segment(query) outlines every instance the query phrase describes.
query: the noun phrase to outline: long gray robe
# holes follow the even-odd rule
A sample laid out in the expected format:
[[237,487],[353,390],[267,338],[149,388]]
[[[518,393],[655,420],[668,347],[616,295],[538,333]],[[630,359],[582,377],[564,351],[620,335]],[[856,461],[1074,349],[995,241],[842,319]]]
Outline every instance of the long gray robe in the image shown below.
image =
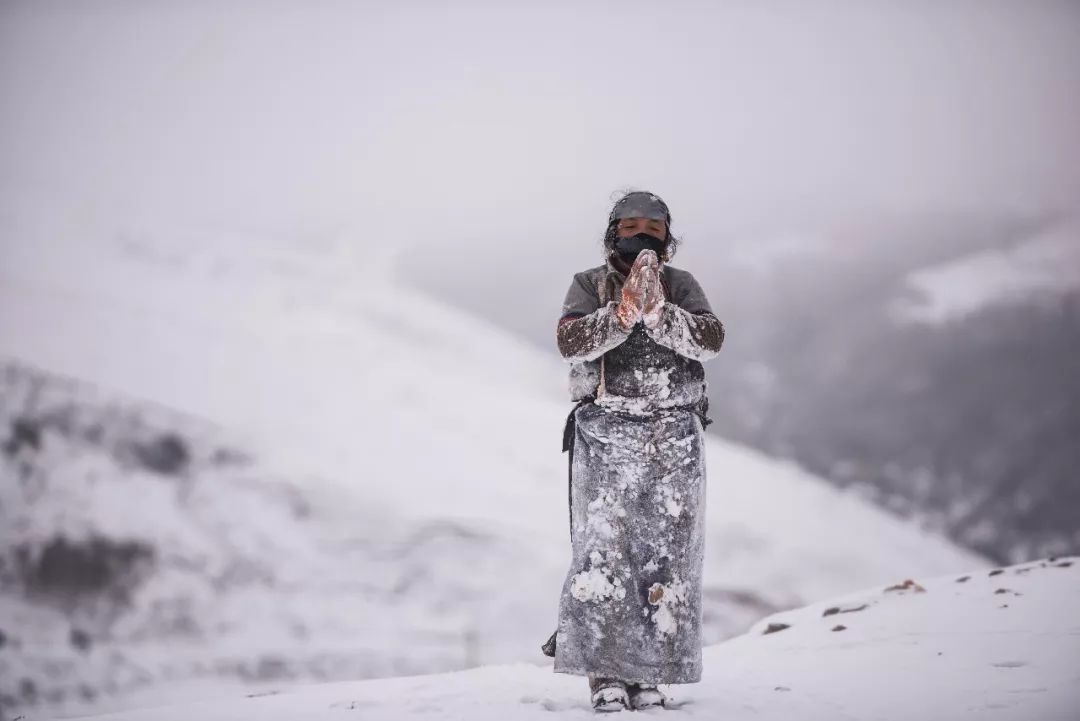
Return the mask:
[[[647,329],[640,323],[627,332],[612,322],[622,276],[609,266],[594,295],[581,278],[602,268],[576,275],[564,305],[564,318],[577,317],[560,324],[559,341],[564,357],[578,364],[603,362],[594,388],[596,400],[577,409],[571,474],[573,558],[560,595],[554,671],[562,673],[604,676],[651,684],[693,683],[701,680],[701,592],[704,542],[705,466],[702,423],[698,411],[706,389],[699,361],[717,355],[724,332],[697,285],[686,271],[677,271],[684,287],[692,290],[696,314],[678,305],[688,294],[673,290],[658,329]],[[581,366],[571,372],[572,395],[581,391]]]
[[676,410],[645,418],[629,418],[590,403],[577,409],[573,473],[573,559],[560,599],[555,671],[583,675],[587,673],[645,683],[691,683],[701,680],[701,593],[704,540],[705,474],[701,421],[693,410]]

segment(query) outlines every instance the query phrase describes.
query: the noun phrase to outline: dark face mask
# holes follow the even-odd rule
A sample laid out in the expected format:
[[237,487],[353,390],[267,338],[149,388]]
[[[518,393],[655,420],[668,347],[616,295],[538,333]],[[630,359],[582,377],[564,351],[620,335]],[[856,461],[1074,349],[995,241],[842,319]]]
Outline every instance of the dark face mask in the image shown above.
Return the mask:
[[649,249],[654,251],[660,259],[662,259],[666,242],[642,231],[634,236],[615,239],[614,249],[627,264],[632,264],[642,250]]

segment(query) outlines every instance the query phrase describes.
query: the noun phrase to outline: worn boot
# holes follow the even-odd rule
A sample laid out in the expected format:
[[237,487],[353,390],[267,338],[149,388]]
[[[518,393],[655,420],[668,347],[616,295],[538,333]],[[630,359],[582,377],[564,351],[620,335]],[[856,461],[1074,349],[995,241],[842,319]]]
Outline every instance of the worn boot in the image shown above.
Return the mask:
[[627,683],[627,688],[630,707],[637,710],[658,706],[665,706],[666,698],[656,685],[633,683]]
[[628,708],[629,702],[626,685],[620,680],[613,678],[595,677],[589,674],[589,682],[592,704],[594,711],[603,712],[621,711]]

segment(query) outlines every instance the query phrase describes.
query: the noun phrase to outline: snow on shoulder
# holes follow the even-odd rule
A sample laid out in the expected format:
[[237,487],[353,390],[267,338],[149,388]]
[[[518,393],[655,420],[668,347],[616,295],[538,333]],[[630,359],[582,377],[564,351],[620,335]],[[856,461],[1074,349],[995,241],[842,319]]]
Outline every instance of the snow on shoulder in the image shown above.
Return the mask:
[[[742,636],[705,649],[705,675],[701,684],[665,687],[672,709],[687,718],[834,721],[838,718],[948,720],[991,717],[996,720],[1075,719],[1080,705],[1080,617],[1080,557],[1067,557],[927,579],[907,579],[764,618]],[[361,712],[367,718],[467,719],[477,721],[512,719],[593,718],[584,680],[528,664],[483,667],[456,673],[296,687],[262,695],[153,709],[141,709],[96,718],[118,721],[223,721],[227,719],[336,719],[345,711]]]

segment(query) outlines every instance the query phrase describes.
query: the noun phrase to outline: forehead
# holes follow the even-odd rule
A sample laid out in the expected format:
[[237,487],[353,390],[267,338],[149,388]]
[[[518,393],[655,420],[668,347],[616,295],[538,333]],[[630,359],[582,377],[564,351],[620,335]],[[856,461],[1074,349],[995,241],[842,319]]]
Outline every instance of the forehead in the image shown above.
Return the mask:
[[632,216],[630,217],[624,217],[618,220],[620,224],[628,224],[643,221],[653,224],[664,224],[664,219],[650,218],[639,216]]

